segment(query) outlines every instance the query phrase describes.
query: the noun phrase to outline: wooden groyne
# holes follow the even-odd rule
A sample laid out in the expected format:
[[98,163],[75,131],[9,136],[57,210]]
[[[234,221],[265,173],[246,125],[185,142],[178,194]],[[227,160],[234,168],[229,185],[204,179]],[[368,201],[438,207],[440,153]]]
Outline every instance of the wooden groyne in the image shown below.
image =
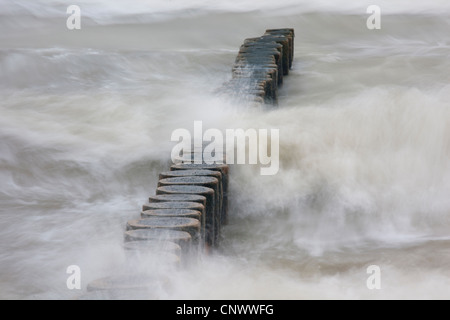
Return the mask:
[[[152,260],[164,266],[168,265],[176,267],[191,263],[201,254],[207,254],[220,245],[221,231],[228,220],[228,212],[229,166],[225,163],[207,164],[204,158],[202,163],[192,163],[196,153],[180,155],[180,159],[165,171],[159,174],[157,187],[154,194],[149,196],[140,213],[133,219],[127,222],[124,231],[124,249],[128,258],[133,259],[133,263],[139,263],[139,258],[150,256]],[[287,28],[282,29],[269,29],[260,37],[245,39],[239,50],[232,69],[232,77],[220,89],[221,93],[240,101],[249,101],[274,106],[278,105],[278,91],[292,66],[294,54],[294,30]],[[127,298],[127,289],[148,289],[165,281],[149,269],[150,274],[128,274],[95,280],[87,286],[89,293],[84,298]],[[202,149],[194,151],[202,153]],[[148,297],[148,290],[144,295]]]
[[294,50],[294,29],[268,29],[263,36],[245,39],[244,43],[241,46],[232,69],[232,79],[223,85],[222,91],[238,100],[252,101],[274,105],[278,105],[278,88],[282,85],[284,76],[288,75],[293,62]]

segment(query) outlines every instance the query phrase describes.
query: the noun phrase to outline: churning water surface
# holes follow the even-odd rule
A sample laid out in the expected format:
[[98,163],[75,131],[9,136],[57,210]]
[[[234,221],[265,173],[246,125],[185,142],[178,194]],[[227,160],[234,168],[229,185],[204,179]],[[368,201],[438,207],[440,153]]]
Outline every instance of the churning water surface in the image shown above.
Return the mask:
[[[179,1],[77,1],[82,10],[82,29],[71,31],[66,28],[67,4],[63,1],[0,0],[0,229],[0,299],[71,299],[83,292],[90,281],[109,275],[129,271],[122,247],[125,222],[138,217],[141,206],[155,190],[159,173],[170,166],[171,132],[178,128],[193,129],[194,120],[202,120],[204,128],[280,129],[280,170],[275,176],[260,176],[258,167],[235,165],[231,167],[229,224],[224,228],[221,249],[182,270],[158,270],[166,275],[172,285],[154,290],[155,299],[361,299],[450,298],[450,68],[449,3],[445,1],[378,1],[382,11],[381,30],[369,30],[366,26],[368,3],[349,4],[345,1],[258,1],[221,2],[205,0]],[[231,77],[231,66],[243,39],[262,35],[267,28],[295,28],[295,63],[281,90],[278,109],[262,110],[233,104],[215,95],[215,90]],[[78,264],[82,277],[82,292],[68,291],[66,268]],[[369,290],[366,284],[370,264],[381,267],[381,289]],[[151,270],[155,265],[140,265],[138,269]]]

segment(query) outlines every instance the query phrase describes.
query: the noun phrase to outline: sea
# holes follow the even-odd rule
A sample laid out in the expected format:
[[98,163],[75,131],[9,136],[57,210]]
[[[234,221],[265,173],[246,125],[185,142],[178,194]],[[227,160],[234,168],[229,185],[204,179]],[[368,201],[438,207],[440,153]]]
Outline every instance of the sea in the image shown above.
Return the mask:
[[[161,274],[168,284],[154,287],[148,299],[207,299],[294,300],[336,299],[361,300],[402,299],[450,299],[450,1],[388,0],[365,1],[326,0],[232,1],[202,0],[73,0],[0,0],[0,300],[72,300],[86,295],[88,283],[105,277],[143,271]],[[170,169],[173,131],[182,128],[193,131],[195,121],[201,121],[204,129],[279,129],[279,171],[272,175],[260,175],[259,165],[230,164],[228,224],[223,226],[219,246],[179,269],[149,261],[131,266],[123,248],[126,221],[138,218],[149,196],[155,194],[159,173]],[[295,50],[292,68],[279,89],[278,106],[257,106],[233,102],[217,92],[231,77],[231,69],[243,40],[263,35],[266,29],[291,28],[295,30]],[[80,288],[69,287],[71,266],[78,266]],[[74,18],[70,5],[79,7],[79,28],[68,27]]]

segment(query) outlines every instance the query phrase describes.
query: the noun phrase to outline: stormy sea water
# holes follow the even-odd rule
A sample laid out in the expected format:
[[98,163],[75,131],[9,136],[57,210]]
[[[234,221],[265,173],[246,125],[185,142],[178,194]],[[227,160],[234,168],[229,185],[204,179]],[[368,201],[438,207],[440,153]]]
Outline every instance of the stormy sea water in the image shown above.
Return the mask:
[[[280,170],[275,176],[261,176],[256,165],[233,165],[231,169],[229,223],[223,229],[221,246],[210,255],[201,256],[195,264],[176,270],[152,263],[135,267],[141,271],[159,268],[171,285],[153,289],[153,299],[450,299],[450,80],[450,3],[446,1],[358,1],[254,1],[222,2],[207,0],[76,1],[81,9],[81,30],[69,30],[66,26],[68,4],[64,1],[0,0],[0,229],[0,299],[72,299],[84,293],[90,281],[110,275],[132,272],[123,251],[123,234],[126,222],[139,216],[141,206],[155,190],[159,173],[170,166],[171,134],[177,128],[193,129],[194,120],[202,120],[204,128],[280,129]],[[267,28],[295,28],[295,56],[293,67],[279,93],[279,107],[265,110],[230,102],[216,95],[216,89],[231,77],[231,67],[243,39],[262,35]],[[366,10],[371,3],[381,7],[381,30],[369,30],[365,24],[370,15]],[[81,271],[81,290],[68,290],[66,267],[77,264]],[[379,266],[382,287],[373,290],[367,286],[368,266]]]

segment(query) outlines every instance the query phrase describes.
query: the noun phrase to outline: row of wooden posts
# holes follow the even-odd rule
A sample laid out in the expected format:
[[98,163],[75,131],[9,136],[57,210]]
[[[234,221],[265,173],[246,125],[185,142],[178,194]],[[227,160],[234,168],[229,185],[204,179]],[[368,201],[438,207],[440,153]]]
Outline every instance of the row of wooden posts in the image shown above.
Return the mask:
[[[169,170],[159,174],[158,184],[155,192],[142,207],[140,214],[126,223],[124,234],[124,250],[131,255],[149,253],[165,262],[169,261],[174,264],[181,265],[200,254],[209,253],[220,244],[222,228],[228,222],[228,203],[229,167],[226,163],[222,164],[190,163],[195,157],[195,153],[183,155],[179,162],[170,166]],[[292,66],[294,47],[294,29],[269,29],[261,37],[245,39],[240,49],[232,69],[232,79],[224,84],[221,90],[231,97],[273,105],[277,105],[278,89]],[[121,289],[141,286],[147,282],[130,276],[116,281],[106,278],[93,281],[88,286],[88,291]]]
[[[194,250],[206,251],[219,245],[221,227],[227,222],[229,165],[223,164],[207,164],[181,163],[170,166],[170,171],[159,173],[159,180],[155,195],[149,196],[149,202],[143,206],[140,219],[128,221],[125,234],[125,249],[142,245],[141,240],[169,241],[177,243],[184,250],[190,252]],[[134,244],[137,240],[140,244]]]
[[283,29],[268,29],[263,36],[245,39],[239,50],[232,69],[232,79],[224,84],[221,91],[232,97],[236,100],[247,102],[249,101],[274,105],[278,105],[278,88],[282,85],[284,76],[288,75],[293,63],[294,51],[294,30],[289,28]]

